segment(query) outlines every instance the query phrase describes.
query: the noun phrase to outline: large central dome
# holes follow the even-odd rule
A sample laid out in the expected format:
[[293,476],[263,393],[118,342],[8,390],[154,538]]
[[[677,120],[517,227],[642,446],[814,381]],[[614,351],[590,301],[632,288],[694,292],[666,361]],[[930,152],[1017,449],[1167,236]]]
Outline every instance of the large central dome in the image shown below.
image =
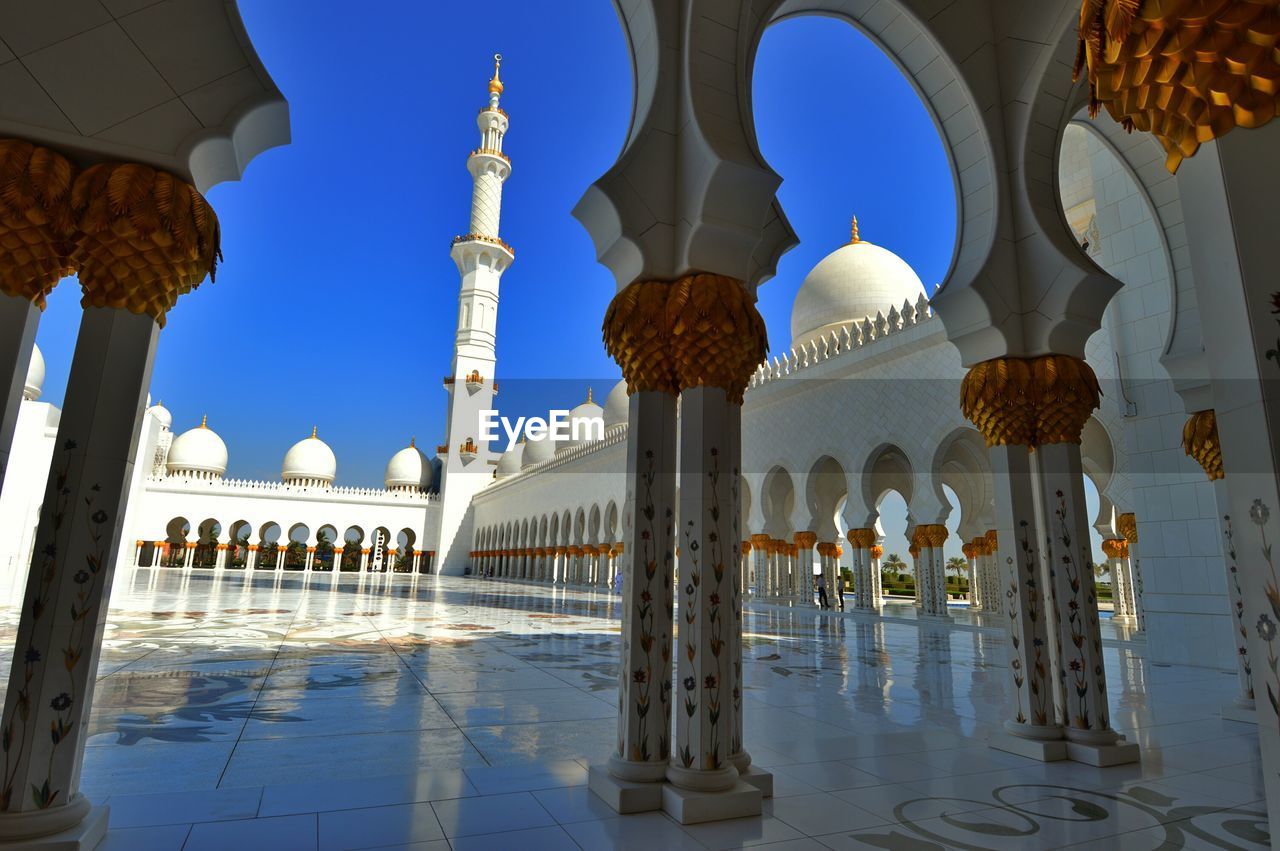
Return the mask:
[[902,308],[904,301],[914,305],[925,291],[923,284],[910,266],[893,252],[859,238],[857,222],[854,218],[851,241],[825,257],[806,276],[796,296],[791,316],[792,346],[796,346],[868,316],[875,318],[877,311],[888,313],[891,307]]

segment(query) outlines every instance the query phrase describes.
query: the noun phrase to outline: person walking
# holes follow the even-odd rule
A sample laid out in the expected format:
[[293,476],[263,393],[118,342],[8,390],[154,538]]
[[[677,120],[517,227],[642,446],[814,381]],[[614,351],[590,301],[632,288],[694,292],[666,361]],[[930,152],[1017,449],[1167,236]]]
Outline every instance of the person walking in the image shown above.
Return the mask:
[[835,600],[838,605],[839,611],[844,612],[844,596],[845,588],[843,580],[838,573],[835,579],[835,587],[834,592]]
[[820,608],[824,610],[829,608],[828,598],[826,589],[825,578],[820,576],[817,580],[817,589]]

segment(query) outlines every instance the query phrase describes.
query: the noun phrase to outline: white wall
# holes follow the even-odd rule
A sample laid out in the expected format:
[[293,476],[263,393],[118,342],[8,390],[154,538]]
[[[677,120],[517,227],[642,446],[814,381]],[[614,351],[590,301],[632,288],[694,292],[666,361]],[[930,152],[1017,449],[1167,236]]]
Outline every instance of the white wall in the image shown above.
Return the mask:
[[[1185,456],[1180,444],[1186,412],[1161,361],[1171,338],[1171,318],[1195,307],[1175,302],[1171,255],[1145,194],[1104,140],[1091,131],[1072,124],[1066,131],[1062,163],[1080,163],[1066,149],[1086,149],[1102,250],[1093,259],[1125,285],[1107,309],[1102,329],[1090,340],[1086,355],[1104,383],[1103,421],[1119,439],[1117,456],[1122,462],[1122,480],[1107,492],[1121,511],[1134,511],[1139,525],[1139,553],[1147,616],[1148,642],[1153,662],[1180,662],[1234,671],[1236,660],[1213,490],[1198,464]],[[1122,416],[1125,395],[1136,405],[1136,415]],[[1119,357],[1123,388],[1117,382],[1113,346]],[[1079,185],[1079,177],[1064,176],[1063,184]]]

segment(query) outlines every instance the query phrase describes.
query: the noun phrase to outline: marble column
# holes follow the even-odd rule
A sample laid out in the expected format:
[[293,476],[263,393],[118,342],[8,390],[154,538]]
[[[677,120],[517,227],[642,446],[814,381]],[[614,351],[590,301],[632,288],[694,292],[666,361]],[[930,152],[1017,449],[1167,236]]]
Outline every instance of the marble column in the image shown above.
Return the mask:
[[914,604],[918,613],[923,611],[924,589],[927,579],[924,575],[920,548],[915,539],[914,530],[909,533],[910,543],[908,549],[908,553],[911,560],[914,583]]
[[872,610],[878,613],[882,611],[883,589],[883,580],[881,559],[883,555],[883,547],[879,542],[868,549],[869,566],[872,578],[872,595],[871,606]]
[[1063,719],[1071,758],[1097,765],[1112,765],[1136,761],[1139,757],[1137,744],[1128,743],[1111,727],[1105,669],[1084,493],[1084,480],[1077,429],[1065,441],[1040,445],[1036,452],[1038,477],[1045,521],[1045,560],[1051,585],[1049,600],[1054,605],[1060,673],[1058,700],[1065,710]]
[[854,578],[854,607],[861,610],[873,610],[875,596],[871,566],[870,551],[876,540],[875,529],[863,527],[848,529],[846,536],[850,544]]
[[998,531],[992,528],[985,533],[984,557],[987,565],[987,589],[985,610],[991,613],[1003,614],[1005,610],[1005,584],[1003,580],[1004,570],[999,560],[998,541]]
[[1063,726],[1056,717],[1054,698],[1055,685],[1049,647],[1049,615],[1042,575],[1040,544],[1035,507],[1036,490],[1030,449],[1023,445],[997,445],[989,447],[998,528],[995,536],[988,532],[986,539],[993,549],[998,569],[998,593],[1005,596],[1004,609],[1008,631],[1011,717],[1004,722],[1004,734],[994,734],[988,742],[995,748],[1046,761],[1066,758]]
[[[627,496],[623,504],[624,546],[622,568],[625,574],[622,607],[622,634],[619,682],[617,750],[608,762],[608,775],[625,783],[655,783],[665,778],[670,754],[674,587],[673,583],[676,449],[676,398],[660,391],[640,390],[630,394],[627,451]],[[629,787],[609,783],[597,769],[592,769],[590,788],[621,812],[654,808],[651,795],[629,795]]]
[[1119,514],[1116,518],[1117,532],[1123,536],[1127,544],[1126,565],[1136,631],[1145,632],[1146,621],[1143,594],[1143,582],[1138,549],[1138,533],[1135,513],[1130,512]]
[[730,636],[737,627],[734,614],[735,589],[732,562],[738,545],[737,520],[739,514],[738,471],[728,456],[740,437],[740,406],[730,401],[725,390],[717,387],[693,387],[681,393],[679,488],[680,597],[678,633],[675,742],[667,777],[675,786],[695,792],[715,792],[733,789],[740,775],[730,756],[738,749],[734,740],[736,705],[740,703],[739,672],[731,660]]
[[41,311],[46,297],[73,268],[69,255],[74,218],[71,199],[76,170],[66,159],[53,150],[15,139],[0,139],[0,340],[0,447],[0,488],[3,485]]
[[[829,593],[834,593],[836,587],[836,583],[842,579],[841,574],[841,559],[843,552],[843,547],[837,542],[833,542],[832,548],[830,553],[829,568],[828,587]],[[833,605],[835,605],[834,598]]]
[[[78,790],[98,661],[121,531],[159,328],[152,317],[109,308],[85,307],[75,348],[18,627],[3,716],[4,775],[0,793],[0,841],[45,835],[89,823],[91,806]],[[98,811],[102,826],[105,830],[105,811]]]
[[0,375],[6,382],[0,387],[3,397],[0,401],[4,408],[0,412],[0,488],[3,485],[33,349],[41,310],[32,299],[5,294],[4,287],[0,287]]
[[1127,543],[1124,539],[1108,539],[1103,540],[1101,545],[1103,553],[1107,558],[1107,565],[1110,573],[1113,604],[1113,620],[1117,626],[1128,628],[1133,626],[1135,622],[1132,612],[1132,598],[1128,575],[1126,555]]
[[967,564],[966,568],[968,584],[968,600],[970,611],[978,611],[981,607],[981,595],[979,587],[978,574],[977,551],[972,541],[962,543],[962,552]]
[[921,615],[934,618],[948,618],[943,545],[949,532],[943,524],[921,524],[916,527],[912,542],[919,552],[916,563],[922,579],[917,583],[920,588]]
[[767,549],[769,537],[764,534],[753,534],[750,539],[752,550],[751,554],[754,574],[754,582],[757,594],[762,597],[769,597],[768,580],[768,554]]

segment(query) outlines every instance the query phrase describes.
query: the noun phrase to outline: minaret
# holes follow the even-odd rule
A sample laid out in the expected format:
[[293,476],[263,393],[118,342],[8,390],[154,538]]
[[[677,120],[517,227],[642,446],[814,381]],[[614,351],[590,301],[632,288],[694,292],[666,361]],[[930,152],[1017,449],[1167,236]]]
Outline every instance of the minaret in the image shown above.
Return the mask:
[[514,259],[514,251],[499,236],[502,188],[511,171],[510,159],[501,151],[509,119],[499,105],[504,86],[499,77],[501,55],[495,55],[493,76],[488,85],[488,105],[478,113],[480,144],[467,158],[467,167],[474,180],[469,232],[454,239],[451,254],[461,277],[458,321],[452,369],[445,381],[449,396],[446,446],[442,461],[440,536],[437,549],[441,573],[460,574],[465,567],[471,534],[470,505],[472,496],[492,480],[494,455],[481,439],[481,414],[494,408],[496,319],[501,275]]

